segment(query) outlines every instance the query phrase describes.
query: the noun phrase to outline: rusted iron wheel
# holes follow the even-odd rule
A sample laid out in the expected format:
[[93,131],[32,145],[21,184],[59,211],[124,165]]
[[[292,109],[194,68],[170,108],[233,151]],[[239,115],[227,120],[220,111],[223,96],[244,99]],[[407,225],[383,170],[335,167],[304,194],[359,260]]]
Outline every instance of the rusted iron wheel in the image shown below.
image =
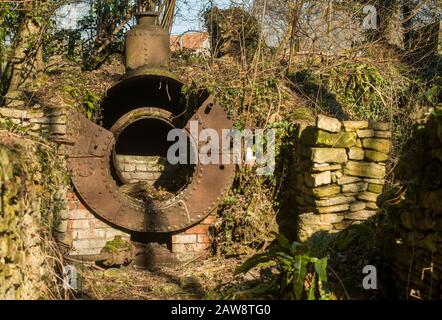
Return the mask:
[[[200,222],[211,213],[222,200],[229,189],[234,178],[235,164],[197,164],[190,182],[171,199],[155,204],[135,200],[121,192],[111,172],[111,166],[115,151],[115,142],[121,132],[135,120],[155,117],[160,121],[164,121],[172,124],[172,114],[168,111],[155,108],[136,108],[119,118],[111,127],[109,131],[93,123],[77,112],[72,110],[68,117],[68,132],[74,144],[70,146],[68,163],[72,173],[72,180],[78,193],[83,200],[95,213],[111,223],[131,231],[161,233],[181,231]],[[208,128],[213,129],[221,136],[222,130],[232,128],[232,123],[224,109],[214,101],[213,97],[209,96],[201,105],[183,129],[190,138],[190,121],[196,122],[199,131]],[[225,151],[229,154],[230,150],[220,150],[220,157]],[[199,150],[202,145],[195,143]]]

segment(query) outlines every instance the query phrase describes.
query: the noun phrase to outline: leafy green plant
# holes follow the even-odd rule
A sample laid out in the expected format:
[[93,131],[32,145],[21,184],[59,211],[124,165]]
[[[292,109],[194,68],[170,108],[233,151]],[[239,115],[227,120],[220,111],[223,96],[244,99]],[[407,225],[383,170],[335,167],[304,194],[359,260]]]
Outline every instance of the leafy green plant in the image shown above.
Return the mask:
[[442,78],[440,75],[439,77],[435,77],[431,86],[425,91],[424,95],[428,102],[433,105],[437,105],[438,103],[442,102]]
[[80,108],[80,111],[84,113],[87,118],[95,122],[99,121],[101,117],[101,107],[102,95],[96,93],[84,87],[77,87],[66,85],[64,89],[75,101]]
[[326,289],[327,283],[327,257],[320,258],[314,257],[309,255],[307,247],[297,242],[290,243],[288,239],[282,234],[276,234],[276,239],[278,243],[278,247],[270,247],[267,251],[255,255],[247,260],[239,267],[235,270],[235,274],[247,273],[252,269],[257,267],[264,268],[271,268],[272,274],[271,278],[265,284],[261,286],[261,292],[274,293],[281,297],[292,299],[301,300],[305,299],[312,300],[329,300],[333,298],[333,294]]

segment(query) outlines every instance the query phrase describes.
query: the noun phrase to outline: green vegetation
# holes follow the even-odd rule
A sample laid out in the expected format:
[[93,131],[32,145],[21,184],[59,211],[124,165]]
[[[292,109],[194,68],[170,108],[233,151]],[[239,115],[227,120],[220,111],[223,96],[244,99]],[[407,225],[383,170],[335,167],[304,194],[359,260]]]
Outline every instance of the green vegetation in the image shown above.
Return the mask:
[[122,236],[115,236],[113,240],[106,242],[105,247],[104,245],[103,250],[104,252],[115,253],[123,250],[127,250],[131,248],[131,244],[123,239]]
[[267,281],[252,290],[257,294],[271,293],[279,297],[288,299],[327,300],[332,299],[333,295],[327,290],[327,258],[318,258],[310,256],[310,252],[309,248],[296,242],[290,243],[285,236],[277,233],[276,238],[279,245],[269,247],[265,252],[257,254],[245,261],[240,267],[236,269],[235,274],[246,273],[256,267],[269,271],[271,275]]

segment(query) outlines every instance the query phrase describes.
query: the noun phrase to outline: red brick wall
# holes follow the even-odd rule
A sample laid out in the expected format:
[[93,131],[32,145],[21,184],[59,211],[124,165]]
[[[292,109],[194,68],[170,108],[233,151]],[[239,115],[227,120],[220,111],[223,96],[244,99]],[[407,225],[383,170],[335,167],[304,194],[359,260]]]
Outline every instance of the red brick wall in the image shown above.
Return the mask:
[[201,223],[192,227],[181,233],[176,234],[172,236],[172,252],[176,255],[178,259],[185,260],[190,257],[199,255],[205,252],[207,252],[210,247],[211,241],[211,233],[210,226],[216,222],[216,216],[210,215],[201,222]]
[[[129,233],[115,228],[99,218],[88,209],[84,205],[78,198],[75,192],[69,191],[67,195],[68,212],[67,219],[67,236],[72,239],[72,248],[69,255],[88,255],[99,254],[106,242],[112,240],[117,234],[128,240],[131,238]],[[199,224],[192,227],[180,233],[172,235],[172,251],[179,260],[185,261],[202,254],[206,253],[210,247],[211,239],[210,226],[214,224],[216,220],[215,215],[210,215]]]
[[74,192],[69,191],[67,195],[68,214],[67,225],[67,231],[68,237],[72,239],[72,248],[69,255],[86,255],[99,254],[106,242],[112,240],[117,234],[128,240],[131,236],[127,233],[116,229],[112,227],[105,222],[98,218],[85,207]]

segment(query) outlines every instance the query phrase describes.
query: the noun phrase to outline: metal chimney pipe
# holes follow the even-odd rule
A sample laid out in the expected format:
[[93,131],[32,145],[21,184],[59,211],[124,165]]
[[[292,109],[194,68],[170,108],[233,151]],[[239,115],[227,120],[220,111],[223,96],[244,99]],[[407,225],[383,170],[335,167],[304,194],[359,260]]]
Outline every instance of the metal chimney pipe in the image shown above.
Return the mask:
[[125,46],[126,71],[125,78],[136,75],[145,74],[156,74],[168,71],[170,55],[170,40],[169,33],[157,24],[158,13],[154,12],[141,12],[136,14],[138,23],[127,32]]

